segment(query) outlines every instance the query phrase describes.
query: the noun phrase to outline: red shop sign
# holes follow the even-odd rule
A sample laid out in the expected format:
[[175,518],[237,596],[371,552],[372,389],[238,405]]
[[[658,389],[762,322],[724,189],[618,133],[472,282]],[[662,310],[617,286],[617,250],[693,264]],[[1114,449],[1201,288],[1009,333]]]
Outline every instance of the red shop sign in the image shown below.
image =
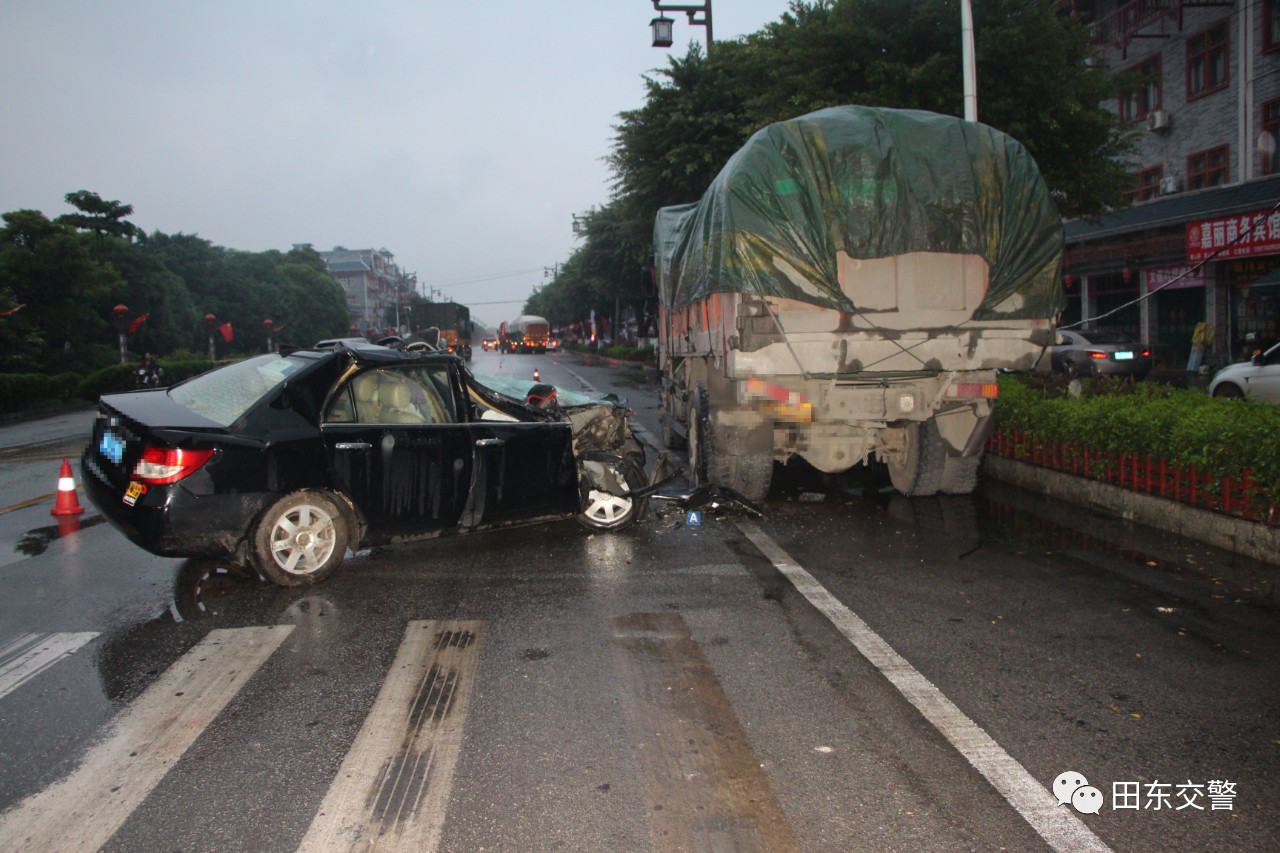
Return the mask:
[[1187,227],[1187,263],[1196,263],[1217,255],[1215,259],[1228,259],[1280,253],[1280,212],[1264,210],[1189,223]]

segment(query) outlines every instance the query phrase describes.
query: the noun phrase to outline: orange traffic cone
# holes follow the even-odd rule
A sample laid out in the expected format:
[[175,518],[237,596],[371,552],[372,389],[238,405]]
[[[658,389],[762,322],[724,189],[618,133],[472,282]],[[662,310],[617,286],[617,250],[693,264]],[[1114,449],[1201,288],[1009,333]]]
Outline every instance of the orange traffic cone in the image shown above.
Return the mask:
[[84,510],[78,501],[72,468],[67,458],[63,458],[59,478],[55,507],[51,510],[51,514],[56,516],[75,515],[82,514]]
[[540,381],[540,375],[539,371],[536,367],[533,373],[533,378],[535,382]]

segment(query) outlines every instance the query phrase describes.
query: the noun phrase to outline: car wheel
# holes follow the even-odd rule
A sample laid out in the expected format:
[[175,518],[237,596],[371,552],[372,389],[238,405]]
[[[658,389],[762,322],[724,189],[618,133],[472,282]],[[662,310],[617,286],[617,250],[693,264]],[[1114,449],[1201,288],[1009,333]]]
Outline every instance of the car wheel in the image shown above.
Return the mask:
[[1213,397],[1228,398],[1242,398],[1245,392],[1236,384],[1229,382],[1223,382],[1216,387],[1213,392]]
[[284,497],[266,511],[259,522],[253,538],[257,567],[266,579],[279,585],[293,587],[313,584],[329,576],[344,558],[348,542],[348,527],[345,516],[332,499],[321,492],[301,491]]
[[619,530],[637,521],[643,506],[643,499],[634,498],[632,494],[644,486],[644,474],[626,458],[609,454],[589,454],[579,462],[579,478],[582,508],[577,517],[580,525],[593,530]]

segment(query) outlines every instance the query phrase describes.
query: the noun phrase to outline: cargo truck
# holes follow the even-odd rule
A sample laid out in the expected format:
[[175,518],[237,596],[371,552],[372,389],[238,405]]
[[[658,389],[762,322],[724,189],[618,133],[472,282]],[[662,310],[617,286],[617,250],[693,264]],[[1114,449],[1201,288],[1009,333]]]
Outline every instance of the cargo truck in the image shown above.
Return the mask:
[[550,325],[545,318],[534,315],[522,315],[505,324],[505,351],[546,353],[550,338]]
[[472,356],[472,345],[471,340],[473,329],[469,307],[452,302],[424,302],[414,306],[412,311],[413,333],[418,334],[432,327],[438,328],[440,332],[440,342],[443,349],[460,356],[465,360],[470,361]]
[[775,464],[799,456],[821,471],[835,474],[869,462],[882,467],[896,490],[910,496],[973,491],[997,393],[997,372],[1043,370],[1063,301],[1060,278],[1063,242],[1062,222],[1034,160],[1020,143],[991,127],[927,112],[848,106],[826,109],[761,129],[730,159],[698,203],[660,209],[655,222],[655,277],[659,295],[660,422],[666,446],[687,449],[694,481],[726,486],[755,501],[767,497]]

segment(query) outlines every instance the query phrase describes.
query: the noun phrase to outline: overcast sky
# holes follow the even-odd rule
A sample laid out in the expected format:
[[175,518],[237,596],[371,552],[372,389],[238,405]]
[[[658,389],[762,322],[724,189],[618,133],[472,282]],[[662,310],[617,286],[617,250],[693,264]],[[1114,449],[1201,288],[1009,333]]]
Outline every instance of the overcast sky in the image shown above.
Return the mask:
[[[608,202],[610,177],[606,164],[619,112],[643,105],[643,74],[666,65],[669,52],[651,47],[652,0],[400,0],[276,2],[269,0],[2,0],[0,18],[0,212],[35,208],[51,218],[70,211],[63,196],[81,188],[135,207],[131,221],[146,231],[193,234],[227,248],[260,252],[310,242],[316,249],[385,247],[425,287],[438,287],[491,326],[516,315],[548,268],[573,251],[572,216]],[[713,0],[716,41],[757,31],[786,12],[788,0]],[[675,21],[675,51],[705,40],[705,28],[689,25],[684,13],[668,13]]]

